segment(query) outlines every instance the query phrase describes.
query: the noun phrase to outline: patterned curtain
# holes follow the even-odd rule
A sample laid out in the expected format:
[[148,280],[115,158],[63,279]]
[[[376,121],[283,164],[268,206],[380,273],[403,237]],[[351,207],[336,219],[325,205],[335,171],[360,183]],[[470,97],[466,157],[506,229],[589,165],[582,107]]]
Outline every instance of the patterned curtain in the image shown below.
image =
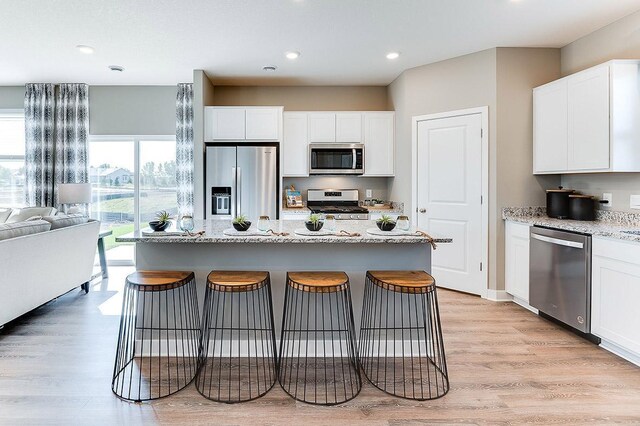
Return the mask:
[[25,135],[26,139],[25,154],[25,172],[26,176],[25,189],[25,200],[28,206],[53,206],[54,202],[54,84],[38,83],[40,84],[26,84],[25,89]]
[[193,215],[194,189],[193,177],[194,171],[194,160],[193,153],[194,149],[193,126],[193,84],[180,83],[177,88],[176,109],[176,172],[177,194],[178,212],[180,216],[187,215]]
[[[55,159],[54,174],[55,184],[66,183],[88,183],[88,176],[87,148],[89,128],[88,101],[88,84],[60,84],[56,95],[55,146]],[[57,206],[57,192],[54,199]]]

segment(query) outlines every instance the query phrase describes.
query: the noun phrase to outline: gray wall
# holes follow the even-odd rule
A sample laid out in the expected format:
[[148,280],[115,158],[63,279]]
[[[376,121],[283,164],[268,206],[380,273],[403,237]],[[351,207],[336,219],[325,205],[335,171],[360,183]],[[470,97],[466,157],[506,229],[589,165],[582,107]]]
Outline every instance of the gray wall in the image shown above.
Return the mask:
[[90,133],[95,135],[175,135],[176,99],[177,86],[90,86]]
[[24,86],[0,86],[0,109],[24,109],[24,97],[25,91]]
[[[636,12],[621,19],[566,46],[561,49],[562,75],[571,74],[600,63],[613,59],[640,59],[640,12]],[[591,174],[562,175],[562,186],[581,191],[600,198],[605,191],[613,194],[612,210],[629,211],[629,196],[633,194],[640,194],[640,173],[597,173]]]

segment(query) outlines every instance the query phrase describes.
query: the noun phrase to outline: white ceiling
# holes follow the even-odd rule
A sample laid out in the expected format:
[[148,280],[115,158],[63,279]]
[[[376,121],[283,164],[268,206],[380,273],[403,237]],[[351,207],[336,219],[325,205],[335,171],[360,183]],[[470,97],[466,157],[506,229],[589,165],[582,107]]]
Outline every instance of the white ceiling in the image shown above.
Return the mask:
[[[26,82],[85,82],[91,84],[172,84],[192,81],[192,69],[204,69],[216,84],[387,85],[405,69],[493,47],[561,47],[640,8],[639,0],[210,0],[0,0],[0,85],[20,85]],[[94,46],[95,54],[85,56],[74,48],[79,44]],[[303,55],[296,61],[285,60],[284,51],[298,50]],[[400,59],[388,61],[384,54],[394,50],[402,52]],[[263,65],[277,65],[276,73],[267,74],[261,69]],[[124,73],[112,72],[106,67],[113,64],[124,66]]]

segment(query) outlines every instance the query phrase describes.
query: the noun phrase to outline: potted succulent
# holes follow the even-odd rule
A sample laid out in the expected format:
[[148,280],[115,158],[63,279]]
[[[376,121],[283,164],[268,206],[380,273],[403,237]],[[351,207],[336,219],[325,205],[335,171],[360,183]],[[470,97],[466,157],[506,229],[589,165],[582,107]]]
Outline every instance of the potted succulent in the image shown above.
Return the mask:
[[308,219],[305,223],[306,228],[310,231],[318,231],[322,228],[324,223],[321,219],[321,216],[318,214],[311,214]]
[[157,232],[164,231],[171,225],[173,217],[166,211],[161,211],[156,213],[156,220],[149,222],[149,225],[152,230]]
[[396,225],[396,222],[388,215],[383,214],[380,219],[376,220],[376,224],[379,229],[383,231],[390,231],[394,229]]
[[238,231],[246,231],[250,228],[251,224],[251,222],[247,220],[246,216],[244,215],[238,215],[233,219],[232,224],[234,228]]

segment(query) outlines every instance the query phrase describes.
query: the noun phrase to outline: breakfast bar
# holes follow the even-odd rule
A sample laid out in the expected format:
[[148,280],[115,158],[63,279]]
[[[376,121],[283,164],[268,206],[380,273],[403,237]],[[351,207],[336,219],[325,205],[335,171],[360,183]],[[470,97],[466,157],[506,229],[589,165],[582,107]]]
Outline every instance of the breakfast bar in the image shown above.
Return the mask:
[[[207,274],[213,270],[262,270],[271,272],[274,311],[276,327],[280,326],[286,275],[288,271],[345,271],[350,279],[356,327],[359,323],[366,270],[423,270],[430,273],[432,242],[436,245],[453,242],[450,238],[422,234],[413,229],[405,233],[389,232],[382,235],[372,235],[376,226],[375,221],[361,220],[350,220],[338,221],[334,235],[327,235],[324,231],[312,236],[295,233],[305,228],[304,221],[270,221],[270,227],[275,233],[256,233],[253,226],[246,234],[238,232],[233,234],[231,221],[221,220],[210,220],[196,223],[195,231],[203,230],[203,234],[191,236],[170,232],[151,233],[140,230],[117,238],[117,242],[135,242],[135,252],[137,270],[186,270],[195,272],[199,301],[203,300]],[[344,230],[343,235],[335,235]]]

